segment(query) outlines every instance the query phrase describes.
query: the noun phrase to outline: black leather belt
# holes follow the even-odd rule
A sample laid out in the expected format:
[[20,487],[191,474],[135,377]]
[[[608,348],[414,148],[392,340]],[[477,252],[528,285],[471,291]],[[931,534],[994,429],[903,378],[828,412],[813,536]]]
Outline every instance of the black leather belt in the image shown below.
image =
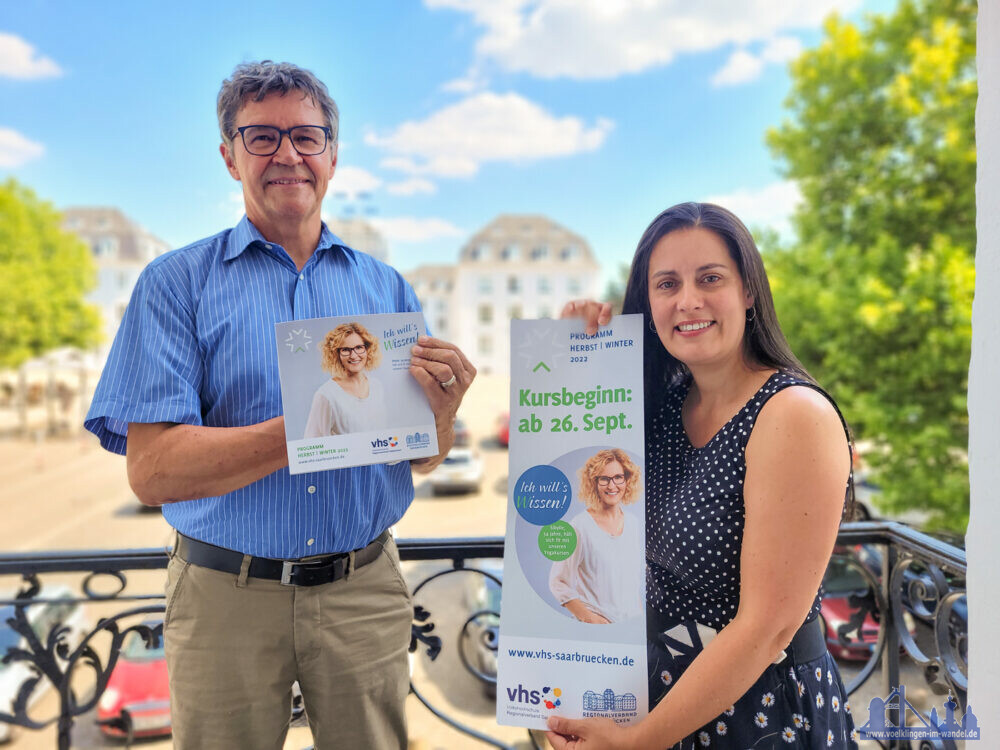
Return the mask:
[[789,645],[785,649],[787,656],[785,661],[797,664],[801,664],[812,661],[823,655],[827,649],[824,630],[819,617],[805,623],[798,629]]
[[[366,547],[349,552],[294,560],[284,560],[259,557],[252,557],[247,573],[248,577],[281,581],[283,585],[312,586],[333,582],[346,577],[351,571],[365,566],[377,559],[390,537],[388,529]],[[242,553],[206,543],[178,533],[177,554],[186,562],[211,569],[236,575],[240,574],[244,559]]]

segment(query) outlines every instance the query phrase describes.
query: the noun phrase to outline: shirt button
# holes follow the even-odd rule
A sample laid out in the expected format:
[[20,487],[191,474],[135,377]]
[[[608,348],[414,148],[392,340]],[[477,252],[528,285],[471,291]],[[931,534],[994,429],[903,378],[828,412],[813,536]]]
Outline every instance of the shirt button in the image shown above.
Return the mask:
[[266,244],[265,247],[269,250],[273,249],[271,244]]
[[310,485],[309,487],[308,485],[307,491],[309,494],[313,494],[316,492],[316,488],[314,485]]
[[314,544],[315,540],[312,538],[311,538],[307,540],[307,544],[308,546],[312,546]]
[[302,273],[300,273],[299,278],[300,280],[304,280],[304,274]]

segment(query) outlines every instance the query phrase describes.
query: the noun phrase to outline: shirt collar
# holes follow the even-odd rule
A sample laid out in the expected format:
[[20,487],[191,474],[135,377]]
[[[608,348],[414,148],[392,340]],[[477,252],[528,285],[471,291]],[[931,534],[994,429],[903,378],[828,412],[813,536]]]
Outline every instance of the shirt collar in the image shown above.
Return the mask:
[[[270,244],[245,214],[238,224],[233,228],[228,237],[224,256],[224,260],[229,261],[235,259],[249,246],[256,243],[263,245]],[[321,222],[321,234],[314,252],[318,252],[336,247],[340,248],[350,261],[356,263],[353,250],[345,245],[341,239],[330,231],[326,224]]]

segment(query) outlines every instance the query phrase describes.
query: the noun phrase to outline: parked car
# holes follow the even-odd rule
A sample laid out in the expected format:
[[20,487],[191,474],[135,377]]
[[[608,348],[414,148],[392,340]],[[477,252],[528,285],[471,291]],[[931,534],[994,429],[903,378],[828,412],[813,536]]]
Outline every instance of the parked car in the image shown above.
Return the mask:
[[509,447],[509,413],[505,412],[497,419],[496,440],[503,447]]
[[476,452],[469,448],[457,448],[453,447],[449,452],[442,463],[433,470],[428,476],[431,489],[434,494],[450,492],[478,492],[482,484],[484,472],[482,461]]
[[[854,565],[840,557],[833,557],[830,562],[823,580],[824,596],[821,605],[820,617],[824,627],[828,649],[834,658],[844,660],[867,661],[877,645],[880,613],[869,610],[865,614],[860,629],[851,628],[842,639],[839,629],[848,624],[860,609],[860,600],[867,596],[873,596],[868,580]],[[877,546],[866,544],[852,547],[837,546],[833,552],[837,555],[850,555],[862,566],[869,570],[877,581],[880,577],[881,556]],[[909,612],[904,612],[904,620],[911,636],[915,635],[915,623]],[[878,561],[878,568],[873,567],[873,561]]]
[[457,417],[454,426],[454,441],[453,445],[456,447],[468,447],[471,443],[471,432],[462,418]]
[[[118,660],[98,704],[97,721],[102,732],[111,737],[151,737],[171,734],[169,686],[162,636],[154,646],[149,646],[137,632],[131,632],[123,643]],[[159,626],[160,620],[143,623],[150,627]]]
[[[482,682],[485,693],[491,699],[496,698],[497,653],[499,637],[499,617],[501,598],[501,586],[491,577],[469,572],[464,596],[469,618],[476,615],[464,629],[459,646],[460,657],[467,668]],[[498,560],[484,560],[470,566],[486,571],[502,581],[502,562]]]
[[859,630],[852,630],[842,639],[838,632],[841,627],[848,624],[860,607],[851,604],[850,596],[862,597],[869,592],[869,584],[862,574],[842,559],[832,558],[826,572],[823,583],[824,593],[820,614],[824,629],[828,650],[835,659],[867,661],[874,649],[878,639],[879,625],[871,612],[867,612]]
[[[64,585],[53,585],[42,588],[36,598],[46,601],[26,607],[28,621],[35,634],[43,644],[47,642],[49,634],[54,628],[62,626],[70,628],[65,640],[73,650],[86,635],[88,626],[83,608],[79,603],[72,601],[74,597],[70,588]],[[6,623],[15,616],[15,605],[0,606],[0,711],[12,714],[13,704],[21,687],[34,673],[29,663],[24,661],[1,662],[11,648],[27,649],[27,640]],[[28,709],[34,704],[53,686],[44,676],[29,697]],[[15,729],[12,725],[0,722],[0,743],[11,740]],[[1,599],[13,599],[14,595],[8,592],[0,595]]]

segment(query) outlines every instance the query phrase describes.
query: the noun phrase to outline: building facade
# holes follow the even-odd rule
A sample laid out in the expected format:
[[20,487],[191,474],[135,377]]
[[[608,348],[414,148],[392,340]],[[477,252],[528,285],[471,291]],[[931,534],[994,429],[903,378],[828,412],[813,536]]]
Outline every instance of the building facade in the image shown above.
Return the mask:
[[421,266],[406,275],[420,299],[429,326],[434,334],[457,344],[481,372],[509,374],[510,319],[556,317],[569,300],[584,298],[596,299],[599,294],[600,268],[588,243],[581,237],[544,216],[536,215],[501,215],[473,234],[460,250],[458,262],[453,265]]
[[106,357],[123,316],[134,286],[143,268],[154,258],[168,251],[170,246],[131,220],[116,207],[78,207],[63,210],[65,229],[78,235],[90,248],[97,267],[97,285],[87,299],[100,308],[104,323],[104,340],[98,352],[102,361]]
[[328,218],[327,223],[329,229],[351,248],[370,255],[383,262],[389,263],[389,248],[383,235],[369,222],[364,219],[355,217]]

